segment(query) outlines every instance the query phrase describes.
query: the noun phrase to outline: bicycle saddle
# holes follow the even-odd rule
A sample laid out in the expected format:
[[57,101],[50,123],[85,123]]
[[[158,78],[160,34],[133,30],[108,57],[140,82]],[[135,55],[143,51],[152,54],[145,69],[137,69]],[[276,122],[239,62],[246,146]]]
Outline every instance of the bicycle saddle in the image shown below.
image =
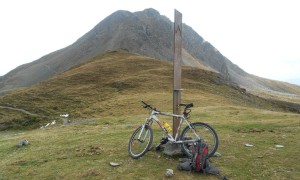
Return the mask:
[[185,108],[188,108],[193,107],[193,103],[190,103],[186,104],[179,104],[179,106],[185,106]]

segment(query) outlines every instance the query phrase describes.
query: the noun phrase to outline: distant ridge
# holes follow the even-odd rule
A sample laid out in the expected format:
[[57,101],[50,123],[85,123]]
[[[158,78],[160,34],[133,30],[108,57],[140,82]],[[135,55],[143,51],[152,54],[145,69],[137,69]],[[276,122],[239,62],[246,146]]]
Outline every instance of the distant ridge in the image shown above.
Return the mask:
[[[120,10],[115,12],[103,20],[88,32],[71,45],[65,48],[56,51],[44,56],[37,60],[20,66],[0,78],[0,93],[11,89],[30,86],[45,80],[58,73],[63,72],[78,64],[98,55],[100,55],[110,50],[114,50],[121,49],[147,56],[163,60],[173,60],[173,24],[167,17],[163,16],[157,11],[151,8],[132,13],[128,11]],[[214,47],[210,43],[206,41],[189,26],[185,24],[183,26],[183,56],[184,64],[210,70],[221,73],[224,78],[230,80],[234,84],[250,90],[265,90],[300,95],[300,87],[295,85],[261,78],[247,73],[225,57]]]

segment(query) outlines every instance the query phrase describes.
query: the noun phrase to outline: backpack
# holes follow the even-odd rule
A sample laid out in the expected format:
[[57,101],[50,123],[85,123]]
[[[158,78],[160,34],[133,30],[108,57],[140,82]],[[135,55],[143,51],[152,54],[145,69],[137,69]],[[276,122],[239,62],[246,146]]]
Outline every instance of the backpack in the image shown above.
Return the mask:
[[208,146],[202,141],[200,140],[194,143],[193,142],[191,153],[192,151],[192,157],[190,158],[185,158],[179,159],[180,163],[177,165],[177,169],[181,170],[185,170],[187,171],[207,174],[211,174],[218,175],[224,180],[228,179],[225,177],[227,176],[223,176],[217,168],[213,166],[209,163],[208,150]]
[[206,165],[207,167],[208,157],[208,147],[203,141],[199,140],[193,144],[192,153],[193,154],[190,165],[192,170],[196,172],[204,172],[205,174]]

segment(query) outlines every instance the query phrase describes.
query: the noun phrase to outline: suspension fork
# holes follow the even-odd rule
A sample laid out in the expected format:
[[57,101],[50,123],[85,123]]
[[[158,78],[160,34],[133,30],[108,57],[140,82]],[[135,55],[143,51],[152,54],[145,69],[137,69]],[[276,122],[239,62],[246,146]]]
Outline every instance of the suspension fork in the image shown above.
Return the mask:
[[144,136],[142,140],[141,139],[142,134],[145,129],[146,126],[150,127],[151,126],[153,121],[151,121],[151,118],[146,118],[145,122],[142,126],[142,128],[138,137],[138,141],[143,142],[144,142],[149,132],[150,131],[146,130],[146,134]]

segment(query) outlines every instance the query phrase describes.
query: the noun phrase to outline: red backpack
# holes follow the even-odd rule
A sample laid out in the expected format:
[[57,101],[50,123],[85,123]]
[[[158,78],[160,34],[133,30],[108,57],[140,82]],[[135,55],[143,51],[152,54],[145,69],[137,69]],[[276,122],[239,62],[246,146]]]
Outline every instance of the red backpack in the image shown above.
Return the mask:
[[192,152],[193,156],[191,160],[191,169],[192,171],[201,172],[205,173],[205,169],[207,164],[208,158],[208,147],[205,143],[200,140],[193,144],[193,147]]
[[200,140],[192,144],[192,157],[190,158],[186,158],[180,159],[180,163],[176,167],[180,170],[185,170],[193,172],[198,172],[206,174],[206,173],[209,174],[219,175],[223,180],[227,180],[226,176],[222,175],[218,169],[210,164],[209,162],[208,151],[208,147],[206,143]]

